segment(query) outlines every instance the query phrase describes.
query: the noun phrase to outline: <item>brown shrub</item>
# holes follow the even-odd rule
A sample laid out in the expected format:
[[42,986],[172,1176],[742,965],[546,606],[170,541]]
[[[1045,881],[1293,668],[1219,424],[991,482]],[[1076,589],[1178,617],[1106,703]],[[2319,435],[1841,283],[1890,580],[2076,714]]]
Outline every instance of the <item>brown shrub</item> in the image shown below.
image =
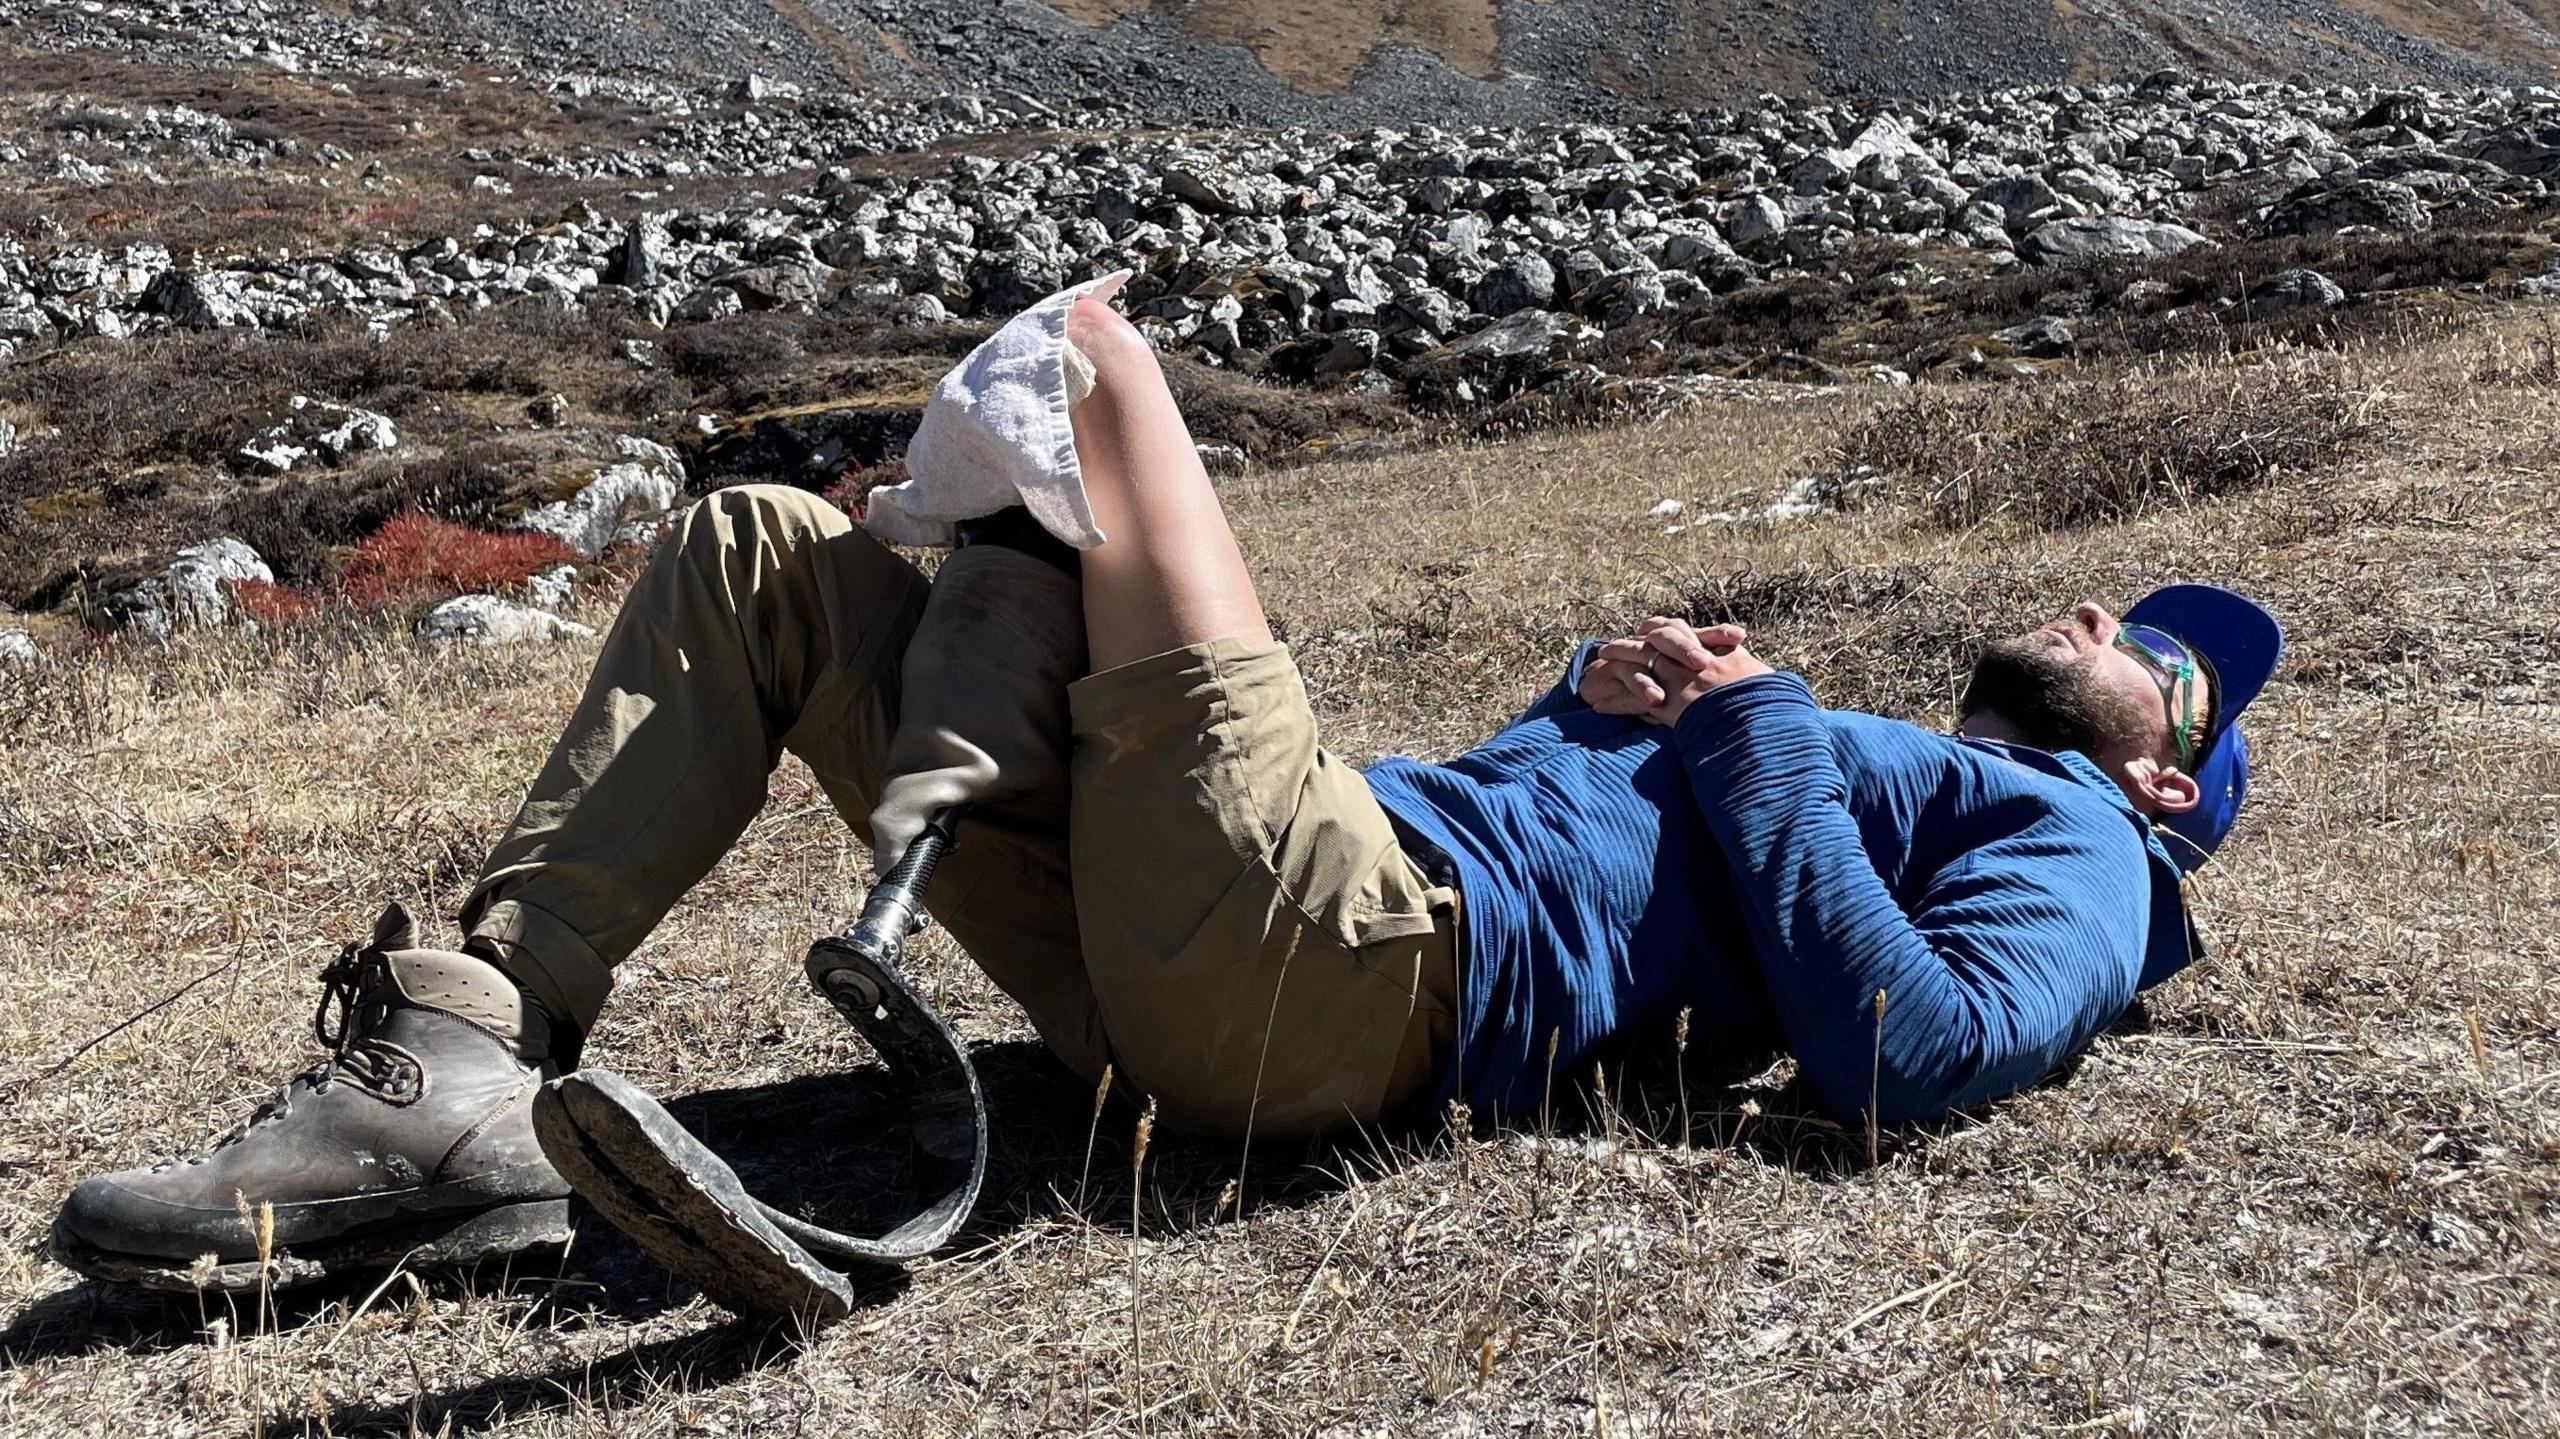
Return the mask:
[[1871,468],[1891,488],[1917,497],[1934,523],[1954,529],[2005,519],[2046,530],[2109,522],[2253,489],[2280,474],[2323,472],[2359,450],[2378,431],[2378,395],[2349,387],[2333,365],[2298,361],[2249,368],[2191,367],[2132,383],[2125,379],[1921,392],[1877,411],[1853,427],[1838,450],[1845,469]]
[[1314,442],[1336,443],[1360,438],[1413,432],[1417,425],[1411,413],[1386,400],[1347,393],[1276,387],[1179,357],[1165,357],[1161,368],[1196,442],[1232,444],[1256,460],[1283,459]]
[[2485,340],[2481,357],[2473,372],[2473,378],[2480,383],[2535,388],[2560,385],[2560,324],[2545,315],[2530,332],[2502,332]]
[[383,411],[400,420],[452,424],[445,400],[454,395],[536,396],[562,387],[582,361],[602,363],[625,332],[609,321],[524,307],[501,307],[450,328],[402,325],[378,341],[353,322],[327,322],[298,331],[173,334],[137,341],[86,340],[39,352],[0,372],[0,404],[39,417],[47,431],[0,461],[0,502],[36,497],[155,463],[215,464],[226,460],[256,424],[297,392]]
[[920,404],[922,387],[985,336],[983,325],[892,326],[881,311],[854,306],[804,314],[769,311],[674,327],[661,340],[673,377],[683,383],[701,408],[738,413],[867,396],[877,391],[916,392]]

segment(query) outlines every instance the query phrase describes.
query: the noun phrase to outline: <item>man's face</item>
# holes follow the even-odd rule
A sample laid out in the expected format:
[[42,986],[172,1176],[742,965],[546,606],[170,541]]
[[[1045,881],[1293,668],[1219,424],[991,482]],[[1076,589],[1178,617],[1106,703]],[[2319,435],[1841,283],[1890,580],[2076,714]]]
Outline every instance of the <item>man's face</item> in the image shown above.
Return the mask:
[[1978,659],[1959,708],[1969,723],[1983,715],[1997,716],[2024,743],[2050,750],[2076,750],[2111,768],[2142,758],[2164,766],[2177,763],[2173,728],[2183,716],[2203,717],[2207,698],[2201,673],[2180,677],[2165,696],[2158,672],[2115,643],[2120,623],[2106,608],[2084,600],[2067,615],[2025,635],[1988,645]]

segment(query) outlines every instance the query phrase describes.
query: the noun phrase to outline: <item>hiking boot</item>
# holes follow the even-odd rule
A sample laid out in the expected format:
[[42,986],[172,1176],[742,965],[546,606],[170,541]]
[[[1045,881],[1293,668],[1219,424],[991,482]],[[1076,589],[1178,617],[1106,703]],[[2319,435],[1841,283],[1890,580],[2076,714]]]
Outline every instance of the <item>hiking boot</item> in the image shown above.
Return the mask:
[[396,903],[380,919],[369,945],[348,945],[326,971],[313,1029],[329,1057],[298,1076],[203,1155],[87,1179],[71,1194],[53,1228],[54,1253],[65,1265],[93,1277],[161,1288],[232,1290],[303,1282],[350,1269],[458,1265],[568,1238],[567,1184],[542,1154],[529,1121],[532,1097],[551,1073],[549,1023],[502,971],[471,955],[416,948],[417,926]]

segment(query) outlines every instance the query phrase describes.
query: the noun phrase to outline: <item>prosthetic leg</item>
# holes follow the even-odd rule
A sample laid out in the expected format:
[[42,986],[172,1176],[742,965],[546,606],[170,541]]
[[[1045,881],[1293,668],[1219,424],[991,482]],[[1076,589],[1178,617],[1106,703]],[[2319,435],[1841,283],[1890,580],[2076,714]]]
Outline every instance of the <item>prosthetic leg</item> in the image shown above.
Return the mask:
[[1064,817],[1067,791],[1067,686],[1085,667],[1082,612],[1073,553],[1017,508],[961,527],[961,546],[943,564],[903,663],[900,726],[892,741],[880,803],[871,818],[880,877],[851,928],[812,945],[804,963],[813,984],[859,1030],[912,1098],[911,1137],[941,1193],[882,1235],[843,1234],[794,1217],[754,1198],[731,1168],[634,1083],[593,1067],[553,1080],[534,1101],[534,1124],[545,1151],[575,1190],[651,1255],[733,1311],[823,1325],[851,1312],[856,1290],[846,1270],[893,1268],[939,1248],[969,1216],[984,1177],[988,1139],[983,1094],[964,1047],[901,970],[905,944],[924,921],[922,894],[970,805]]

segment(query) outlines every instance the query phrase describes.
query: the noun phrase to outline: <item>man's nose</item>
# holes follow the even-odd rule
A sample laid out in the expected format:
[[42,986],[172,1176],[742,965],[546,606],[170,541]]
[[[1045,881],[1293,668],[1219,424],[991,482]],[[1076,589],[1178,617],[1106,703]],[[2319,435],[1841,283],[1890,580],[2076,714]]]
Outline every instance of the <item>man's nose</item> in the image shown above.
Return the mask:
[[2118,628],[2118,622],[2110,612],[2094,602],[2082,601],[2075,605],[2072,613],[2075,619],[2087,629],[2100,644],[2112,643]]

